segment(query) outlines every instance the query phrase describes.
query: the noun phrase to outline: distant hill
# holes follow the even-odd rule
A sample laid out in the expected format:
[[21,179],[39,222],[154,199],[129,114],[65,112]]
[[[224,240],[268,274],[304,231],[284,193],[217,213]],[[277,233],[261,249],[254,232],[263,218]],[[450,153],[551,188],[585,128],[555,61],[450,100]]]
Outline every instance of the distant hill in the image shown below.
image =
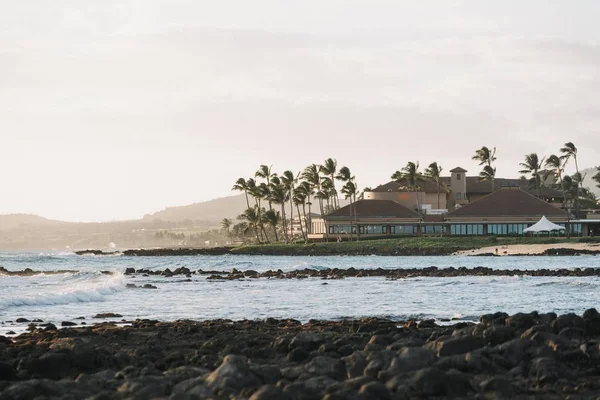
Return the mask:
[[58,221],[50,220],[36,215],[30,214],[10,214],[8,215],[0,215],[0,230],[8,230],[13,229],[19,227],[38,227],[47,226],[55,224],[67,224],[69,223]]
[[153,221],[157,220],[177,222],[188,220],[199,220],[219,222],[224,218],[234,219],[247,208],[245,194],[237,195],[219,198],[213,200],[182,206],[170,207],[152,214],[148,214],[143,217],[143,221]]
[[583,186],[588,188],[599,197],[600,197],[600,188],[597,187],[598,183],[596,181],[592,180],[592,177],[599,171],[595,168],[588,168],[581,171],[582,175],[585,177],[583,182]]

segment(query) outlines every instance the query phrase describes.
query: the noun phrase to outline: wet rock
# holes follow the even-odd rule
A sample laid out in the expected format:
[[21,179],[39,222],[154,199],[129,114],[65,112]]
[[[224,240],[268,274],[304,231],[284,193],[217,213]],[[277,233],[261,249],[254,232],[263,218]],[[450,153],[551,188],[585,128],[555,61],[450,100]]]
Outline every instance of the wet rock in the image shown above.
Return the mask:
[[158,288],[154,285],[148,284],[144,284],[142,287],[142,288],[147,289],[156,289]]
[[562,315],[558,317],[553,321],[551,325],[555,333],[559,333],[562,330],[566,328],[572,328],[585,329],[585,320],[581,317],[572,313],[568,314]]
[[96,314],[93,318],[98,319],[116,318],[120,318],[124,317],[120,314],[114,313],[98,313],[100,314]]
[[338,359],[328,357],[320,356],[316,356],[311,362],[307,364],[305,368],[306,372],[312,375],[321,376],[325,376],[339,381],[345,379],[345,366],[344,362]]
[[390,391],[385,385],[380,382],[370,382],[365,384],[360,388],[359,393],[360,397],[365,400],[369,399],[378,400],[392,400],[392,396]]
[[250,400],[291,400],[291,398],[288,394],[283,392],[281,388],[275,385],[264,385],[257,390],[250,398]]
[[302,362],[306,360],[310,355],[308,351],[303,348],[295,348],[289,352],[287,356],[287,360],[294,362]]
[[531,361],[529,372],[529,378],[541,384],[554,382],[563,377],[567,378],[570,376],[565,369],[560,366],[557,361],[551,358],[537,358]]
[[536,324],[534,317],[530,314],[518,313],[512,316],[511,316],[506,319],[505,325],[513,328],[517,330],[525,330],[531,327]]
[[428,343],[426,347],[435,351],[436,351],[438,356],[443,357],[466,353],[472,350],[482,347],[485,344],[482,338],[471,336],[464,336],[460,337],[448,337],[439,339],[433,342]]
[[20,317],[22,318],[17,318],[15,321],[15,322],[20,323],[29,323],[30,321],[30,320]]
[[516,332],[515,328],[505,326],[497,325],[493,325],[485,330],[483,333],[483,338],[486,343],[492,346],[494,346],[505,342],[514,339]]
[[349,356],[343,358],[346,366],[346,372],[348,378],[353,378],[362,376],[365,369],[368,363],[367,358],[365,353],[361,351],[356,351]]
[[62,327],[68,327],[75,326],[78,324],[68,321],[62,321],[61,324]]
[[485,399],[489,398],[492,399],[506,399],[506,400],[515,398],[518,392],[518,388],[514,386],[512,381],[503,377],[495,377],[481,382],[480,387]]
[[412,386],[417,393],[421,396],[442,396],[448,393],[447,387],[449,383],[448,378],[442,370],[435,368],[426,368],[418,371],[414,376],[412,380]]
[[297,381],[288,385],[284,389],[284,394],[288,395],[294,400],[308,400],[319,399],[323,397],[327,388],[337,383],[335,380],[327,377],[315,377],[302,381]]
[[221,365],[206,378],[207,385],[214,391],[221,392],[239,393],[243,388],[257,388],[261,386],[261,380],[250,370],[246,357],[235,355],[227,355],[224,359]]
[[60,384],[51,380],[43,379],[33,379],[27,381],[19,382],[12,385],[0,393],[0,400],[26,400],[31,399],[46,398],[54,396],[59,397],[64,394],[64,389]]
[[141,376],[141,377],[130,379],[126,381],[118,388],[118,392],[126,396],[142,399],[158,398],[162,396],[167,396],[171,391],[171,384],[169,381],[157,376]]
[[9,381],[16,380],[17,376],[17,373],[15,369],[10,365],[6,363],[2,362],[0,362],[0,381]]

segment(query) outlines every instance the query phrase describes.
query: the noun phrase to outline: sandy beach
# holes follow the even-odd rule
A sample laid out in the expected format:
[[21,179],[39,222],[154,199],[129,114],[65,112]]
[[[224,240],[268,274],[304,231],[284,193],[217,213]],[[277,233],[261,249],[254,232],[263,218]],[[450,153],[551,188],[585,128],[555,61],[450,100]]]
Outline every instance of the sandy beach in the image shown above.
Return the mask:
[[517,255],[539,255],[543,254],[550,249],[567,249],[589,251],[600,251],[600,243],[558,243],[554,244],[521,244],[503,245],[499,244],[495,246],[482,247],[478,249],[459,251],[452,254],[455,255],[471,255],[496,254],[496,248],[498,256]]

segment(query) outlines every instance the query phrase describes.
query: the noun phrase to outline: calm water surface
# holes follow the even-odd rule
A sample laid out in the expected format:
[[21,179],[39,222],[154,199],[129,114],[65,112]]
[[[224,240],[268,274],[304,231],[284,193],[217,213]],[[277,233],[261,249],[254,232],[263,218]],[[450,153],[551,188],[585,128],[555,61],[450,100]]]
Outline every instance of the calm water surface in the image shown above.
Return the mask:
[[[288,280],[265,279],[234,281],[207,281],[206,276],[194,275],[191,282],[184,282],[184,277],[165,278],[159,277],[123,276],[127,267],[155,269],[186,267],[193,269],[229,271],[233,268],[256,271],[334,268],[376,268],[473,267],[482,266],[500,269],[600,268],[600,257],[588,256],[566,257],[475,257],[457,256],[435,257],[308,257],[234,256],[149,257],[78,256],[69,253],[0,252],[0,265],[10,270],[32,269],[41,271],[74,270],[79,272],[25,277],[0,275],[0,334],[9,330],[20,331],[27,325],[8,322],[22,317],[56,323],[84,316],[89,324],[92,316],[101,312],[121,313],[125,319],[148,318],[163,320],[228,318],[232,319],[277,318],[295,318],[299,320],[353,318],[368,316],[383,316],[396,319],[417,318],[458,318],[475,321],[481,314],[500,310],[510,313],[531,310],[581,313],[587,308],[600,306],[600,278],[514,277],[417,278],[390,281],[383,278],[356,278],[324,281],[320,279]],[[126,283],[157,285],[158,290],[126,289]],[[113,275],[101,274],[105,270],[113,271]]]

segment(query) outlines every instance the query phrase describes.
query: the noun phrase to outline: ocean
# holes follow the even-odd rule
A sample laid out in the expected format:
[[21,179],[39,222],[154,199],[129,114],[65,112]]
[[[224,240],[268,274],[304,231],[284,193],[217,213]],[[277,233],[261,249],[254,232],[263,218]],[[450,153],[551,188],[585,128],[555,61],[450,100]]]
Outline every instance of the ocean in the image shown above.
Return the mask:
[[[337,319],[375,316],[403,320],[411,318],[455,319],[475,322],[481,314],[502,311],[509,313],[537,311],[562,313],[575,312],[580,314],[586,309],[600,306],[600,278],[503,276],[416,278],[393,280],[377,277],[334,280],[310,279],[248,279],[232,281],[208,281],[205,275],[193,275],[190,282],[184,276],[166,277],[158,276],[124,275],[126,268],[171,269],[180,268],[227,271],[234,269],[263,271],[280,269],[286,271],[308,268],[378,268],[473,267],[482,266],[498,269],[521,269],[600,268],[600,256],[556,257],[478,257],[456,256],[423,257],[333,256],[322,257],[224,256],[151,257],[100,256],[79,256],[72,253],[0,252],[0,265],[10,271],[29,269],[47,272],[65,270],[73,272],[27,276],[0,275],[0,335],[8,331],[23,332],[28,323],[15,323],[17,318],[38,319],[58,325],[64,321],[93,323],[95,314],[108,312],[121,314],[125,320],[144,318],[169,321],[178,320],[292,318],[305,322],[311,319]],[[126,284],[153,284],[157,289],[128,288]],[[110,275],[101,271],[112,271]]]

